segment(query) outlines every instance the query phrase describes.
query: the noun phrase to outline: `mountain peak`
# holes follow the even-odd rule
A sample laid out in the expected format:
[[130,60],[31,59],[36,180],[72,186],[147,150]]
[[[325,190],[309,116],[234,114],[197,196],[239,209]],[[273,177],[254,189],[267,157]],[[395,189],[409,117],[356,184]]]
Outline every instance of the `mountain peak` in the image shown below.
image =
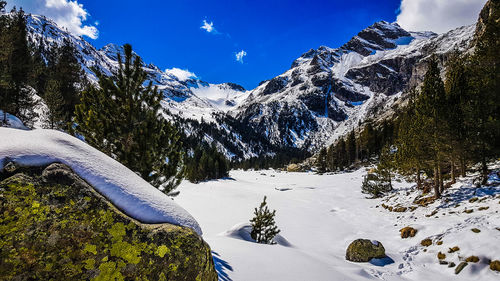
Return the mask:
[[398,39],[405,38],[410,38],[411,34],[407,31],[403,29],[396,23],[390,23],[386,21],[379,21],[361,31],[341,48],[348,51],[354,51],[364,56],[368,56],[378,50],[384,50],[396,48]]

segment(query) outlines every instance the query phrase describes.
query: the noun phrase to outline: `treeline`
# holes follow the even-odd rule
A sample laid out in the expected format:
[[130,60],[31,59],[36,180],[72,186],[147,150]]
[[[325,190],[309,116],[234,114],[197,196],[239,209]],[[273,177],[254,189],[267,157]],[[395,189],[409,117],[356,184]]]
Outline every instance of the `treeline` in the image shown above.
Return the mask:
[[384,145],[393,142],[394,130],[397,123],[393,121],[385,120],[379,126],[370,121],[366,122],[364,126],[359,129],[355,129],[351,131],[346,136],[341,138],[327,148],[322,148],[317,155],[316,164],[317,172],[322,173],[332,171],[341,171],[352,166],[354,164],[361,162],[365,162],[379,155]]
[[481,177],[481,183],[486,184],[488,177],[488,171],[487,162],[500,154],[500,141],[499,72],[498,65],[500,57],[498,53],[500,46],[487,35],[477,44],[474,55],[466,57],[454,56],[448,61],[448,65],[445,83],[441,80],[439,67],[435,58],[430,61],[421,91],[414,91],[406,112],[402,115],[396,144],[397,150],[393,160],[395,168],[402,174],[414,174],[419,188],[421,187],[421,177],[422,173],[433,179],[434,193],[438,198],[444,189],[444,178],[448,176],[453,184],[458,173],[465,177],[467,169],[476,163],[480,163]]
[[[14,8],[11,12],[0,16],[0,109],[5,113],[1,120],[2,124],[6,122],[6,113],[8,112],[20,118],[28,127],[32,127],[35,119],[39,117],[33,109],[39,104],[33,93],[41,97],[45,102],[49,109],[48,115],[44,125],[50,128],[66,128],[74,114],[75,106],[79,100],[81,90],[87,82],[76,55],[76,50],[69,40],[65,40],[60,46],[53,44],[46,47],[42,37],[37,44],[31,44],[28,40],[26,16],[22,9],[18,10]],[[0,8],[4,14],[5,1],[0,1]]]
[[252,169],[258,170],[271,168],[276,169],[282,168],[287,165],[291,163],[299,163],[312,155],[309,152],[301,149],[293,148],[284,148],[279,150],[272,155],[268,155],[262,154],[261,156],[253,157],[236,161],[231,162],[231,167],[234,169],[241,169],[245,170]]
[[[458,174],[465,176],[467,170],[480,163],[481,185],[488,181],[488,161],[500,156],[500,72],[499,68],[500,58],[500,47],[499,40],[500,22],[494,20],[498,18],[498,8],[496,14],[491,16],[484,22],[485,28],[475,39],[474,51],[470,54],[454,54],[447,58],[445,80],[442,79],[437,56],[431,57],[428,61],[428,68],[421,88],[411,90],[408,104],[387,127],[387,132],[379,132],[366,127],[358,134],[350,133],[346,139],[342,139],[330,148],[321,150],[317,162],[318,171],[337,170],[378,153],[379,163],[376,175],[389,175],[392,170],[401,174],[414,177],[418,188],[423,188],[423,180],[430,182],[436,197],[440,196],[445,187],[444,179],[449,179],[450,183],[454,183]],[[383,176],[382,180],[390,182],[390,178]],[[361,153],[361,158],[359,152],[367,149],[368,153]]]
[[197,146],[192,153],[192,155],[186,154],[185,163],[185,178],[196,183],[204,180],[224,178],[229,176],[229,171],[230,169],[229,162],[223,154],[218,151],[215,145],[208,146],[207,144]]
[[447,70],[444,83],[441,78],[436,57],[431,59],[421,89],[413,92],[406,112],[402,115],[396,145],[397,151],[393,159],[394,166],[401,173],[415,175],[418,187],[421,187],[421,174],[424,173],[428,178],[432,178],[435,196],[439,197],[444,189],[444,179],[448,176],[453,184],[458,171],[463,177],[472,165],[480,162],[481,184],[485,184],[488,179],[488,161],[500,155],[500,42],[500,25],[498,21],[500,9],[496,7],[491,9],[492,14],[483,21],[484,29],[474,39],[474,53],[461,55],[455,54],[447,61]]

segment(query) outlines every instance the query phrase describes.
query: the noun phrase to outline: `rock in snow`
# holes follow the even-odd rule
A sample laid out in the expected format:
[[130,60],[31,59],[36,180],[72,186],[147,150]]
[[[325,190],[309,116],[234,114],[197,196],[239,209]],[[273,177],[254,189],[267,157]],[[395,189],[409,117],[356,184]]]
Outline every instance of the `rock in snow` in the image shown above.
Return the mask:
[[168,223],[192,228],[201,236],[202,231],[196,220],[186,211],[166,195],[152,186],[136,174],[118,162],[80,140],[64,133],[58,131],[40,129],[29,131],[7,128],[0,128],[0,171],[10,161],[22,166],[41,166],[56,162],[60,162],[70,167],[81,177],[126,214],[144,223]]
[[367,262],[374,258],[385,258],[385,249],[381,243],[377,241],[373,241],[365,239],[357,239],[351,243],[348,247],[346,251],[346,259],[350,261],[357,262]]

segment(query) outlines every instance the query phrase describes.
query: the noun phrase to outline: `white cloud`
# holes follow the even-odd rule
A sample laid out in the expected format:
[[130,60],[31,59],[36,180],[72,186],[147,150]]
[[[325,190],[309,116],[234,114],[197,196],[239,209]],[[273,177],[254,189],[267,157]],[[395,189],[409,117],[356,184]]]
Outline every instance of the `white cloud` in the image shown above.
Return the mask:
[[397,23],[406,30],[415,31],[433,31],[439,33],[443,33],[458,27],[475,23],[477,20],[481,9],[488,0],[402,0],[400,8],[400,12],[397,18]]
[[168,74],[170,74],[176,76],[179,80],[183,81],[187,80],[191,78],[197,78],[197,76],[192,72],[191,72],[187,69],[182,69],[174,67],[175,68],[167,69],[164,71]]
[[98,39],[98,30],[96,26],[98,24],[90,25],[85,25],[84,23],[90,15],[77,0],[15,0],[13,1],[9,1],[10,6],[16,5],[18,7],[22,7],[25,11],[29,13],[45,15],[53,20],[61,27],[63,27],[73,34],[79,36],[83,35],[93,39]]
[[237,61],[241,63],[243,63],[243,59],[247,54],[247,52],[243,50],[241,50],[241,51],[235,54],[236,61]]
[[200,28],[205,30],[209,33],[217,33],[217,32],[214,27],[213,24],[214,26],[213,22],[208,22],[205,20],[203,20],[203,24]]

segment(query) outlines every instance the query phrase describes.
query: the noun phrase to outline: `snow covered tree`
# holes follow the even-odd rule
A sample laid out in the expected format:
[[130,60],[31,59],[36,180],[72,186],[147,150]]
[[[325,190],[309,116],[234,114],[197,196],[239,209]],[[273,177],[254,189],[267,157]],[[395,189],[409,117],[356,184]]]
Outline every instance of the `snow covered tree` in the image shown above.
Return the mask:
[[114,158],[138,174],[154,186],[167,193],[175,188],[180,182],[182,175],[182,147],[178,130],[163,118],[161,102],[163,95],[151,82],[146,83],[147,76],[143,68],[142,60],[132,52],[132,47],[127,44],[123,46],[124,57],[118,53],[119,69],[110,78],[96,69],[94,70],[99,80],[99,87],[91,87],[82,94],[81,103],[76,106],[75,118],[76,126],[76,133],[82,135],[88,143]]
[[270,244],[276,244],[273,240],[274,238],[280,231],[276,225],[274,219],[276,210],[270,211],[267,205],[266,201],[267,197],[265,195],[263,201],[260,205],[259,208],[255,208],[254,213],[255,217],[250,220],[252,228],[251,236],[255,241],[259,243]]

